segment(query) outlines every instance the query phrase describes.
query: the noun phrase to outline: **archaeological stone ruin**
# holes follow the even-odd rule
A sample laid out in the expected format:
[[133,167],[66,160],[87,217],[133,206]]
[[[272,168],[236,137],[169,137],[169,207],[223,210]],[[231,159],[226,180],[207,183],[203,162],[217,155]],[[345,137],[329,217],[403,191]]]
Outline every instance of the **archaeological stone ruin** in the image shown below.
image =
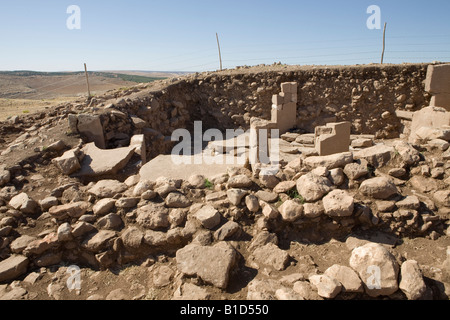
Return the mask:
[[[403,64],[342,67],[322,67],[268,66],[263,70],[245,67],[217,72],[198,73],[138,86],[64,104],[40,113],[0,122],[0,299],[179,300],[309,300],[342,299],[444,300],[450,296],[450,147],[450,64]],[[81,270],[82,286],[70,291],[66,285],[72,270]],[[174,162],[173,151],[190,150],[179,163]]]

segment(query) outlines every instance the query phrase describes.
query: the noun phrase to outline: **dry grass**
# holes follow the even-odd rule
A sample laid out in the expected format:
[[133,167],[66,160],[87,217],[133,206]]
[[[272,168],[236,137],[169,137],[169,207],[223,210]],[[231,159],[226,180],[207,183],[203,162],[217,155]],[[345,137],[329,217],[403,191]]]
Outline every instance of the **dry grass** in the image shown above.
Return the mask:
[[18,99],[0,99],[0,121],[5,121],[8,117],[18,115],[29,114],[37,112],[43,111],[47,108],[61,104],[66,102],[73,101],[77,99],[77,97],[61,97],[59,98],[38,100]]

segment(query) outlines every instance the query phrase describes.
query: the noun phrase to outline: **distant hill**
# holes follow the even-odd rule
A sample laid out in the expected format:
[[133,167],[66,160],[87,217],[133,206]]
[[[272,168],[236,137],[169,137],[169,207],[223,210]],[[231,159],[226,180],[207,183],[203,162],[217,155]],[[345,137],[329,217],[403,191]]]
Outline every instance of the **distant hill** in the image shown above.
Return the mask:
[[[0,71],[0,99],[29,99],[36,100],[85,95],[87,91],[87,86],[84,72],[43,72],[23,70],[17,71]],[[115,72],[109,71],[88,71],[91,94],[98,94],[113,89],[132,86],[138,83],[147,83],[179,75],[180,73],[174,73],[138,71],[119,71]]]

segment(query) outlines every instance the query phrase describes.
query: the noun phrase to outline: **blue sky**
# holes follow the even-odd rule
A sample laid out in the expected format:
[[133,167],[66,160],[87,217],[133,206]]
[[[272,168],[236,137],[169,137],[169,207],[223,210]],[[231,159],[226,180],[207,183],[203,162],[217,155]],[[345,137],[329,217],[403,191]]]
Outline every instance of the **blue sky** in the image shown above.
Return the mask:
[[[9,1],[3,0],[0,4],[0,70],[79,71],[87,63],[90,70],[129,70],[194,71],[217,70],[219,66],[215,32],[220,35],[224,68],[233,68],[240,65],[272,64],[279,61],[289,64],[360,64],[380,61],[382,42],[382,30],[369,30],[365,24],[370,15],[366,12],[369,5],[378,5],[381,10],[381,22],[388,22],[385,62],[389,63],[443,61],[450,61],[450,0],[417,1],[413,0],[340,0],[305,1],[299,0],[229,0],[225,1],[209,0],[130,0],[126,1],[108,0],[19,0]],[[78,5],[81,10],[81,30],[69,30],[65,24],[70,15],[66,11],[70,5]]]

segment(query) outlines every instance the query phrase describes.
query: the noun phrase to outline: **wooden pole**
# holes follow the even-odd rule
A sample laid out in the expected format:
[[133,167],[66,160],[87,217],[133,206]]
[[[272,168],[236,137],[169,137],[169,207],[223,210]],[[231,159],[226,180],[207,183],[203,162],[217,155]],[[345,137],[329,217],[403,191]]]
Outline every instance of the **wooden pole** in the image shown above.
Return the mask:
[[386,31],[387,23],[384,24],[383,39],[383,47],[381,60],[381,64],[383,64],[384,60],[385,48],[386,41],[385,43]]
[[88,93],[88,99],[92,98],[91,97],[90,87],[89,83],[89,79],[87,70],[87,66],[86,63],[84,63],[85,73],[87,83]]
[[222,65],[222,61],[221,52],[219,38],[217,33],[216,32],[216,36],[218,47],[219,53],[220,67],[220,71],[222,71],[223,70]]

